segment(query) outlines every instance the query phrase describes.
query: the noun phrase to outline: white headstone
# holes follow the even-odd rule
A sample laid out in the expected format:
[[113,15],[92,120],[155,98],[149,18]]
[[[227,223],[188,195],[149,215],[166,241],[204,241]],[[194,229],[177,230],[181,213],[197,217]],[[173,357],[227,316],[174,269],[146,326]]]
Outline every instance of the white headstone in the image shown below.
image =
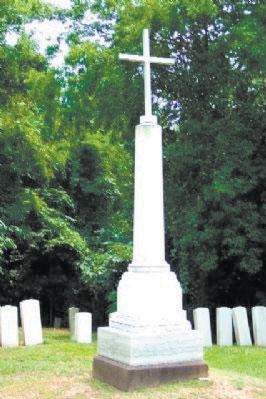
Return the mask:
[[216,327],[217,341],[217,345],[222,346],[229,346],[233,345],[233,336],[232,315],[232,311],[230,308],[226,307],[221,307],[216,309]]
[[197,308],[193,310],[193,314],[194,326],[197,331],[199,331],[202,336],[203,340],[203,346],[207,347],[212,346],[212,336],[211,331],[210,316],[209,309],[207,308]]
[[59,317],[55,317],[54,320],[54,327],[55,329],[59,329],[61,326],[61,318]]
[[20,310],[22,326],[24,337],[24,342],[26,346],[30,345],[34,345],[43,343],[42,327],[40,311],[40,305],[38,300],[31,299],[29,300],[25,300],[20,303]]
[[80,312],[75,314],[75,340],[79,343],[91,343],[92,339],[92,317],[91,313],[87,312]]
[[71,339],[74,340],[75,338],[75,314],[79,312],[79,308],[75,307],[70,307],[68,311],[69,319],[69,326]]
[[250,331],[248,322],[247,311],[245,307],[240,306],[232,309],[233,323],[236,340],[237,344],[243,346],[248,346],[252,345]]
[[262,346],[266,346],[266,307],[264,306],[257,306],[252,308],[252,312],[253,332],[255,345]]
[[4,347],[16,347],[19,345],[18,322],[18,312],[17,307],[8,305],[0,308],[0,334],[1,346]]

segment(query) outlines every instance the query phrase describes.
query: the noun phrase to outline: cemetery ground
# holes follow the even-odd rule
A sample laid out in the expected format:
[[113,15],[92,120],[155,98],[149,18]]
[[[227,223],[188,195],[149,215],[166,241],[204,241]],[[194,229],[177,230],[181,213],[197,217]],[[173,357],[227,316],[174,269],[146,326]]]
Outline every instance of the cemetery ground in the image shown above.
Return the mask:
[[92,359],[96,352],[96,336],[91,345],[79,344],[70,341],[68,330],[44,329],[44,344],[30,347],[21,346],[13,349],[0,349],[0,399],[35,399],[39,398],[46,399],[107,399],[111,398],[116,399],[130,398],[135,399],[153,398],[168,399],[213,399],[259,399],[266,398],[266,348],[258,347],[241,347],[237,346],[220,348],[216,346],[205,350],[205,356],[210,368],[209,381],[194,381],[161,385],[153,388],[140,389],[134,392],[125,393],[92,379],[91,371],[92,367]]

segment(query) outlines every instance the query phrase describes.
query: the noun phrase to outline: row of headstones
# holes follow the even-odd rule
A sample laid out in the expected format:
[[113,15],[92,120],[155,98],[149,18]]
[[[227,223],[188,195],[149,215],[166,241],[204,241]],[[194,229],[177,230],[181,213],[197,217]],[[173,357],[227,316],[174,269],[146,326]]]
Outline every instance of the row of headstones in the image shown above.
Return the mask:
[[68,308],[69,326],[71,339],[76,342],[81,343],[88,344],[92,342],[92,314],[88,312],[79,312],[79,308],[75,307]]
[[[233,344],[233,326],[237,344],[242,345],[252,345],[251,335],[248,322],[247,311],[245,307],[228,308],[222,307],[216,309],[216,318],[217,344],[222,346]],[[22,327],[25,345],[35,345],[43,342],[42,328],[39,301],[31,299],[20,302],[20,308]],[[18,346],[19,342],[18,327],[18,310],[16,306],[7,305],[0,308],[0,343],[2,347]],[[92,320],[91,313],[85,312],[79,312],[78,308],[73,307],[69,309],[69,322],[70,332],[72,340],[82,343],[90,343],[92,334]],[[252,307],[252,320],[254,340],[256,345],[266,346],[266,307],[262,306]],[[212,346],[212,340],[210,314],[208,308],[198,308],[193,311],[193,316],[195,329],[200,331],[203,337],[204,346]]]
[[[40,304],[38,300],[31,299],[20,302],[20,312],[22,328],[24,339],[24,343],[26,346],[39,344],[43,343],[43,338],[41,317],[40,310]],[[0,307],[0,345],[3,347],[17,347],[19,344],[19,337],[18,308],[15,306],[8,305]],[[69,322],[71,337],[73,340],[79,343],[91,343],[92,331],[92,320],[91,313],[85,312],[79,312],[79,308],[69,308]],[[59,320],[56,321],[59,325]]]
[[[216,329],[217,345],[222,346],[229,346],[233,345],[233,329],[235,336],[237,345],[252,345],[251,335],[249,325],[247,311],[245,307],[240,306],[232,309],[227,307],[221,307],[216,309]],[[212,335],[210,319],[210,313],[208,308],[198,308],[193,310],[193,320],[195,329],[199,331],[203,338],[203,346],[212,346]],[[266,346],[266,306],[257,306],[252,308],[252,324],[254,341],[255,345]]]
[[[40,309],[39,301],[31,299],[22,301],[19,306],[20,308],[21,321],[25,345],[34,345],[38,344],[43,343],[42,326],[41,322]],[[0,307],[0,343],[2,347],[15,347],[19,345],[18,313],[18,308],[15,306],[8,305]]]

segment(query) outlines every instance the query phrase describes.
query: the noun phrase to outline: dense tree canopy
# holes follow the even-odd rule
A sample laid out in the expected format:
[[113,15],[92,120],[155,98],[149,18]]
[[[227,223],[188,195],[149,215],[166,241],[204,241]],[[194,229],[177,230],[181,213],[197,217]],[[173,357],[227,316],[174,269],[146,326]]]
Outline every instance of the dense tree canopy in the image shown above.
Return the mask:
[[[266,7],[263,1],[189,0],[96,1],[92,2],[74,0],[72,10],[62,11],[51,8],[37,0],[6,2],[0,4],[0,187],[0,269],[1,277],[0,304],[16,302],[28,296],[40,297],[47,322],[70,304],[79,304],[95,313],[95,323],[102,322],[106,314],[107,302],[131,256],[132,235],[134,127],[143,111],[143,81],[141,68],[135,64],[118,61],[118,52],[140,53],[142,28],[150,28],[153,55],[176,57],[175,67],[153,67],[154,108],[164,129],[165,194],[167,237],[167,257],[180,278],[189,305],[252,305],[266,302],[265,229],[265,155]],[[36,44],[24,33],[23,26],[30,19],[54,18],[73,22],[67,39],[70,49],[64,65],[56,70],[49,65],[50,56],[56,56],[56,49],[48,49],[47,57],[39,54]],[[18,44],[11,46],[6,39],[6,32],[18,31]],[[87,10],[98,17],[89,24],[84,22],[84,15]]]

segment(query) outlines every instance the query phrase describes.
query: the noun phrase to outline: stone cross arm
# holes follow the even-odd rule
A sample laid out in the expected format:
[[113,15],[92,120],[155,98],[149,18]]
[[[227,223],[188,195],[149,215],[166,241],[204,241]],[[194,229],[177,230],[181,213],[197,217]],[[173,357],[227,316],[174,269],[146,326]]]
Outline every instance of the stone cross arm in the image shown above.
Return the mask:
[[[122,60],[134,62],[139,62],[143,63],[145,62],[145,58],[144,56],[125,54],[121,54],[120,52],[119,57],[119,59]],[[154,57],[150,57],[149,60],[151,63],[155,63],[169,65],[174,65],[175,63],[175,59],[171,58]]]

